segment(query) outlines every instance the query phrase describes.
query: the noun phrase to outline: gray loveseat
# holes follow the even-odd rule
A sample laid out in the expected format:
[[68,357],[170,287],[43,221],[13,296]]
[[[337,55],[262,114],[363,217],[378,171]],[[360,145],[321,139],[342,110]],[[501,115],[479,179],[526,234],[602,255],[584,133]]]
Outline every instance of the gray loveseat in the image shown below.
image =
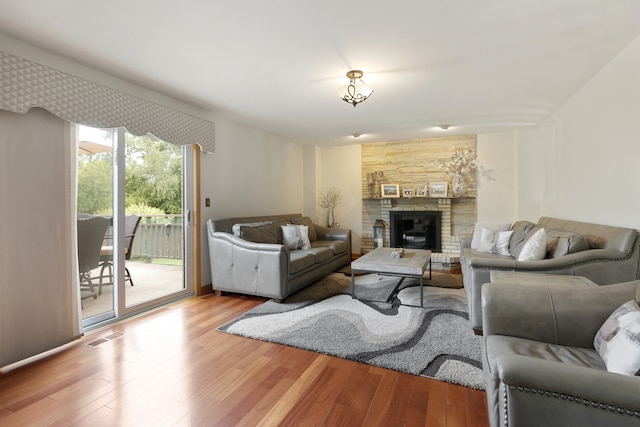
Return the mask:
[[[213,290],[219,293],[224,291],[261,296],[280,300],[351,262],[351,230],[327,228],[312,223],[310,219],[299,214],[216,219],[207,220],[210,264]],[[290,249],[283,244],[281,225],[293,224],[308,226],[311,249]]]
[[[610,315],[621,305],[630,300],[640,301],[640,280],[625,283],[576,289],[547,286],[543,283],[519,287],[517,292],[511,292],[513,285],[505,283],[490,283],[483,287],[484,344],[483,369],[486,376],[486,389],[490,423],[492,427],[505,426],[640,426],[640,378],[608,371],[605,363],[594,347],[594,339],[598,331]],[[638,356],[626,353],[631,359]]]
[[[490,281],[490,274],[492,270],[583,276],[600,285],[624,282],[640,278],[640,241],[638,231],[634,229],[581,222],[548,217],[541,217],[536,224],[526,221],[518,221],[510,227],[513,232],[509,246],[510,255],[501,255],[481,252],[471,248],[471,235],[462,235],[460,260],[464,286],[467,294],[470,322],[473,329],[479,333],[482,329],[481,290],[482,286]],[[545,259],[533,261],[518,261],[517,258],[526,240],[542,227],[547,231],[548,253]]]

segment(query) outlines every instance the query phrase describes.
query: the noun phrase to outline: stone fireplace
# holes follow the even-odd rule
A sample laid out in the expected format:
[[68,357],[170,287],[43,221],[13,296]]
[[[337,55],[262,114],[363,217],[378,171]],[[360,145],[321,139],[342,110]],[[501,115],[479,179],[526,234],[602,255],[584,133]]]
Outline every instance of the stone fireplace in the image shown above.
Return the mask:
[[[381,219],[385,226],[384,247],[399,247],[397,240],[403,238],[391,234],[391,228],[396,216],[406,215],[408,219],[426,212],[435,213],[434,218],[439,217],[440,247],[431,248],[433,268],[454,271],[459,270],[460,235],[464,233],[472,233],[477,218],[475,181],[467,182],[467,191],[462,197],[456,198],[450,196],[451,181],[438,166],[438,160],[448,160],[451,154],[450,147],[466,147],[475,151],[476,143],[475,135],[461,136],[366,144],[362,144],[362,173],[363,217],[361,246],[363,254],[373,249],[373,226],[377,219]],[[367,174],[376,171],[383,171],[383,184],[398,184],[401,189],[400,194],[405,194],[404,190],[412,189],[415,196],[417,187],[436,182],[445,182],[449,184],[449,194],[445,197],[398,197],[378,198],[372,197]],[[414,235],[413,243],[417,243]]]

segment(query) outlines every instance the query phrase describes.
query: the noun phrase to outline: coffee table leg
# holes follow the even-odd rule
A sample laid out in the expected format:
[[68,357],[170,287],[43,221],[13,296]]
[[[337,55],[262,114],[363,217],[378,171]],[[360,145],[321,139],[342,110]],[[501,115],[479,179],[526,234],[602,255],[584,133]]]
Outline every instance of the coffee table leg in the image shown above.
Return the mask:
[[420,277],[420,305],[422,309],[423,307],[423,283],[424,279],[422,274]]
[[354,272],[353,268],[351,272],[352,286],[352,298],[354,299],[356,298],[355,293],[355,285],[354,276]]

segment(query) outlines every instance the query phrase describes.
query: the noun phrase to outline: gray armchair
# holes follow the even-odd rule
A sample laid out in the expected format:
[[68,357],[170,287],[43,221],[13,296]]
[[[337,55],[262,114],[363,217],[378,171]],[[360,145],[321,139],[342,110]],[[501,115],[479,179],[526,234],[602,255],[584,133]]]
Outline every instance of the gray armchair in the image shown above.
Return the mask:
[[640,378],[608,372],[603,361],[593,346],[594,337],[601,326],[614,310],[628,300],[640,300],[640,280],[598,287],[574,289],[531,285],[514,288],[511,284],[491,283],[482,287],[482,310],[485,347],[483,360],[490,424],[494,426],[640,426]]

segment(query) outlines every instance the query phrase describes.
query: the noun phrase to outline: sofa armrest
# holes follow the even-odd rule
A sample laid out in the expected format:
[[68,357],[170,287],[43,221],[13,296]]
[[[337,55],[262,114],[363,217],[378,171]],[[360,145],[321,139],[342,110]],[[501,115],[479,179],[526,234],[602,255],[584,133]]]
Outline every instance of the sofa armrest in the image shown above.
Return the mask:
[[225,232],[214,232],[209,234],[209,255],[213,289],[261,296],[279,299],[284,298],[288,293],[289,264],[290,252],[286,246],[279,244],[256,243],[247,241]]
[[502,283],[488,283],[482,286],[482,323],[484,335],[503,335],[523,338],[555,344],[588,348],[593,348],[593,339],[599,328],[615,309],[625,302],[636,298],[640,280],[618,284],[581,288],[545,286],[542,275],[540,285],[517,285]]
[[471,244],[473,235],[470,233],[462,233],[460,236],[460,243],[461,249],[466,248],[471,248]]
[[500,356],[495,362],[496,370],[500,385],[499,402],[501,417],[509,426],[528,425],[535,419],[537,425],[640,425],[640,381],[636,378],[596,369],[519,355]]

